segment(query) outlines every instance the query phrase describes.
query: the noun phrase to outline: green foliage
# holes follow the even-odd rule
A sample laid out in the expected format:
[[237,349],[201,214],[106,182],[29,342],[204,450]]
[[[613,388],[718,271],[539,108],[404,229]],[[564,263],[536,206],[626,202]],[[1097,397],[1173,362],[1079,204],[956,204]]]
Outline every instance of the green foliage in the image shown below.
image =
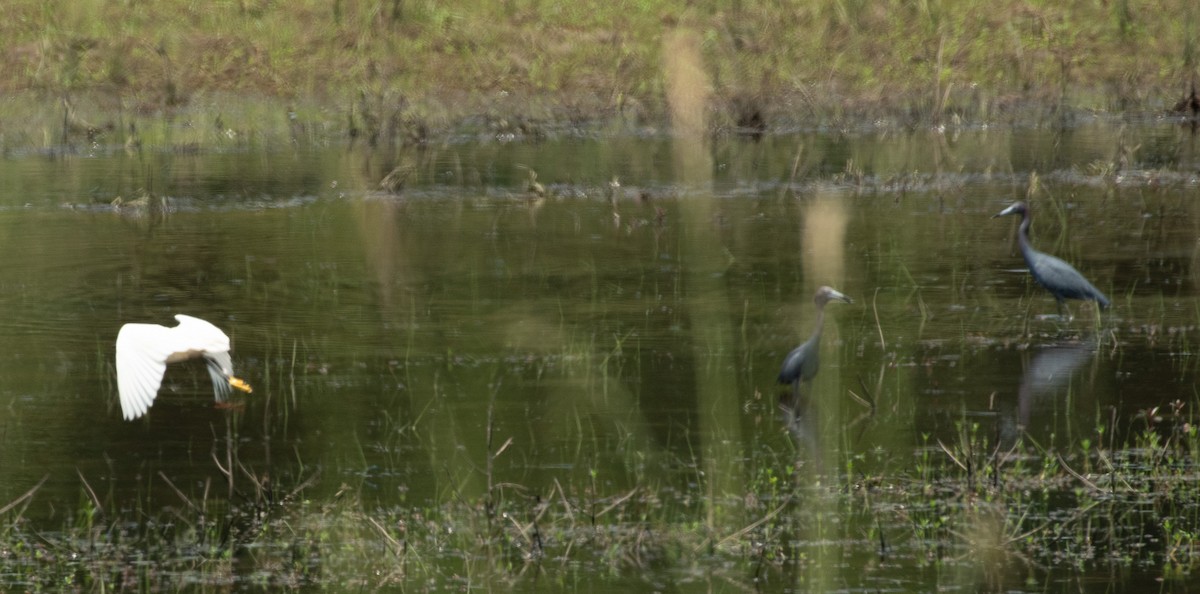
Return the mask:
[[[1128,0],[1106,3],[1077,1],[1061,6],[1009,1],[984,5],[980,2],[823,0],[815,3],[739,3],[729,11],[700,9],[685,2],[538,2],[315,0],[281,3],[249,0],[208,4],[171,0],[164,2],[24,2],[10,4],[0,30],[0,49],[10,67],[0,74],[0,90],[100,96],[109,110],[114,103],[144,112],[175,109],[223,92],[348,107],[361,90],[402,99],[420,114],[451,107],[456,119],[497,108],[523,112],[538,104],[582,110],[592,118],[605,118],[632,102],[662,114],[661,34],[674,26],[703,30],[705,56],[717,82],[715,107],[736,117],[735,98],[753,97],[771,116],[796,117],[784,105],[802,96],[811,116],[824,117],[846,111],[910,113],[915,106],[931,117],[948,108],[966,115],[995,113],[995,104],[1021,97],[1060,102],[1064,96],[1089,97],[1097,90],[1170,100],[1191,73],[1191,19],[1140,19]],[[1175,0],[1155,8],[1161,14],[1185,14],[1191,4]]]

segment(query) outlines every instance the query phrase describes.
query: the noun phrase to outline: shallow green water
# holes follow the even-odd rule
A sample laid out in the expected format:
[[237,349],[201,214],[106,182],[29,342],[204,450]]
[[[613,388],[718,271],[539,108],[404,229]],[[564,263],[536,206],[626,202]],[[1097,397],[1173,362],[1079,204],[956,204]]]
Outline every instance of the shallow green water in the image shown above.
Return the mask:
[[[413,522],[443,513],[478,529],[490,505],[529,512],[521,521],[500,515],[501,532],[535,516],[539,505],[580,497],[635,534],[690,533],[644,554],[627,540],[584,561],[554,547],[554,533],[522,558],[528,530],[506,535],[500,561],[456,547],[449,524],[429,531],[420,562],[397,575],[378,575],[379,558],[326,555],[301,572],[262,561],[296,553],[244,552],[218,572],[204,564],[153,576],[159,587],[323,585],[414,588],[547,586],[582,590],[792,588],[815,591],[1042,590],[1137,591],[1166,574],[1160,526],[1121,564],[1104,551],[1127,551],[1138,535],[1054,562],[989,557],[953,529],[938,529],[871,492],[902,476],[911,485],[956,469],[954,443],[1025,455],[1031,467],[1060,455],[1077,462],[1100,443],[1120,456],[1158,410],[1194,409],[1200,310],[1195,280],[1200,179],[1193,135],[1173,123],[1084,122],[1064,129],[914,131],[831,130],[683,148],[662,137],[512,142],[476,137],[395,153],[352,148],[263,143],[190,151],[87,148],[9,156],[0,167],[0,507],[42,482],[35,494],[4,515],[5,524],[52,535],[79,529],[93,490],[107,534],[203,508],[213,515],[268,498],[286,522],[329,524],[296,531],[300,544],[323,534],[384,552],[387,541],[363,519],[344,531],[330,509],[352,498],[354,511]],[[122,421],[112,367],[115,335],[123,322],[171,323],[176,312],[207,318],[232,335],[235,369],[256,388],[232,410],[215,408],[203,364],[173,365],[147,419]],[[1094,307],[1073,302],[1074,321],[1058,319],[1053,298],[1031,283],[1015,246],[1015,221],[988,217],[1027,193],[1036,176],[1034,244],[1077,265],[1115,304],[1098,321]],[[856,301],[828,306],[820,371],[803,411],[780,410],[779,362],[812,330],[814,289],[833,284]],[[376,185],[398,162],[412,170],[403,192],[381,192]],[[0,582],[31,584],[31,565],[10,561]],[[1146,512],[1154,525],[1164,512],[1110,499],[1110,514]],[[565,504],[555,525],[564,535],[585,512]],[[121,571],[108,566],[82,582],[121,584]],[[525,167],[534,169],[551,196],[532,199]],[[961,505],[956,494],[929,492],[930,509]],[[1041,507],[1050,519],[1079,505],[1069,497]],[[142,193],[153,197],[150,208],[129,205]]]

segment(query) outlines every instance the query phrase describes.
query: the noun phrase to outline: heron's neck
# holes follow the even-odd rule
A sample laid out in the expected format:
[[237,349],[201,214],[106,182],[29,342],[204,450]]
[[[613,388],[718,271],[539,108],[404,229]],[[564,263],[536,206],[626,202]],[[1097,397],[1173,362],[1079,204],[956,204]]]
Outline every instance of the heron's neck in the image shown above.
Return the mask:
[[1028,212],[1022,214],[1022,220],[1019,226],[1018,233],[1018,239],[1019,247],[1024,257],[1028,261],[1033,251],[1029,238],[1029,232],[1031,225],[1031,218]]
[[817,315],[815,321],[815,325],[809,341],[818,341],[822,332],[824,313],[823,305],[817,305]]

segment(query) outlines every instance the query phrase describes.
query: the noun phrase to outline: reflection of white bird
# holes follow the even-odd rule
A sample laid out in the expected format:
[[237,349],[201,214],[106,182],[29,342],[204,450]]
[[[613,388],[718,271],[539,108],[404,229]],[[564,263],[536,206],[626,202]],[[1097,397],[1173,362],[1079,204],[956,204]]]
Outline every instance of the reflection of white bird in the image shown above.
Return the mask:
[[233,376],[229,338],[223,331],[207,321],[181,314],[174,317],[180,322],[178,326],[170,328],[155,324],[125,324],[119,332],[116,343],[116,365],[119,395],[124,418],[128,420],[136,419],[147,412],[158,392],[167,364],[204,356],[213,383],[216,400],[223,403],[234,387],[248,393],[252,390],[246,382]]

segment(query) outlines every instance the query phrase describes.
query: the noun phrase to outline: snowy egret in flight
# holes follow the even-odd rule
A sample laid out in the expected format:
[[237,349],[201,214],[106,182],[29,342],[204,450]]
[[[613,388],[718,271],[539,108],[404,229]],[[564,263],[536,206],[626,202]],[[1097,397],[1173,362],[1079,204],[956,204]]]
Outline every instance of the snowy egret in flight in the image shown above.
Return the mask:
[[181,314],[174,317],[180,322],[178,326],[170,328],[155,324],[126,323],[118,333],[116,344],[116,366],[120,401],[124,418],[128,420],[136,419],[147,412],[158,392],[167,364],[203,356],[213,382],[216,402],[224,402],[233,388],[250,393],[252,388],[244,381],[233,376],[229,338],[223,331],[205,320]]

